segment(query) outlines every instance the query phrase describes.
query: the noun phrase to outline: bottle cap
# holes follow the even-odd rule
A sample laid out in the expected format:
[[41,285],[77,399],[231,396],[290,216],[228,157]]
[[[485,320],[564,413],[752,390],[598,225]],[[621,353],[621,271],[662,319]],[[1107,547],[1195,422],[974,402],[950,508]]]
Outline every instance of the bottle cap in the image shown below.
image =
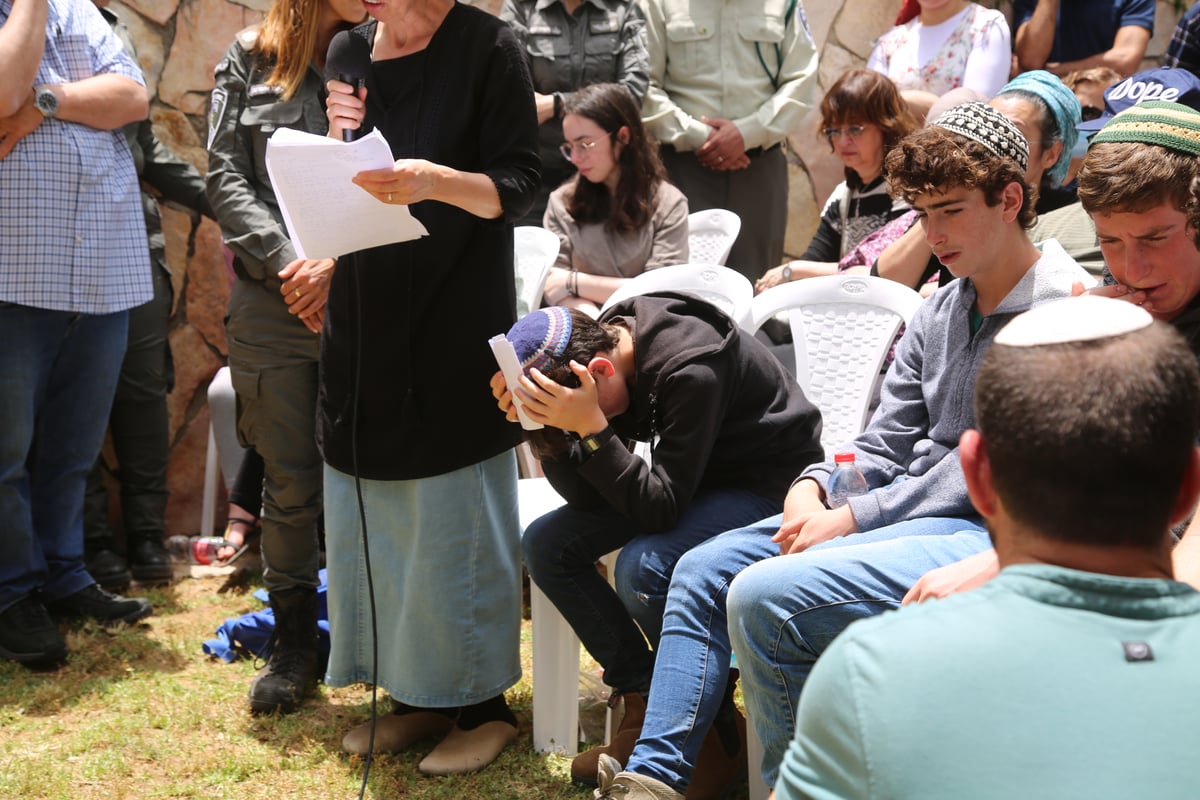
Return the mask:
[[836,453],[834,457],[835,463],[855,463],[855,455],[851,452],[843,452],[841,453]]

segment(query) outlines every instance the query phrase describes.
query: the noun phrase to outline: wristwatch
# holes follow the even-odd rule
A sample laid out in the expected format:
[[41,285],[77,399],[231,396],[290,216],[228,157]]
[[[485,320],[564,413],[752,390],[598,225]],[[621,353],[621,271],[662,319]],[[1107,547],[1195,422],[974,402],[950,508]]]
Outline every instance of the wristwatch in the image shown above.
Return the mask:
[[593,455],[615,436],[615,432],[611,426],[606,426],[604,429],[596,433],[580,438],[580,445],[585,458]]
[[58,98],[48,85],[42,84],[34,87],[35,96],[34,101],[35,108],[47,119],[55,117],[58,109]]
[[790,282],[792,279],[792,272],[791,263],[789,262],[783,266],[782,273],[782,280],[785,282]]

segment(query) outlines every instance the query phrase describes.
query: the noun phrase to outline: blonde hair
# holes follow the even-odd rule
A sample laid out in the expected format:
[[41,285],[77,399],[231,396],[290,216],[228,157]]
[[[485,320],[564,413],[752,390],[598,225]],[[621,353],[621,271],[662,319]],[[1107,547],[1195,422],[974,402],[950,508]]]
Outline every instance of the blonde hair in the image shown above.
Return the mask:
[[258,31],[254,52],[266,59],[274,62],[272,70],[266,80],[267,85],[281,87],[283,100],[290,100],[299,88],[313,59],[317,39],[322,0],[274,0]]

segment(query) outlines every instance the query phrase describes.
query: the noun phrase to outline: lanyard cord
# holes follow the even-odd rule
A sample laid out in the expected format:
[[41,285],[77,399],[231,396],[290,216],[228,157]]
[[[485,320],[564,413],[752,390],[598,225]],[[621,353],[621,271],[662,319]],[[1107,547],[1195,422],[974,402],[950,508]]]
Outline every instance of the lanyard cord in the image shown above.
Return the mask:
[[[768,66],[762,52],[760,42],[755,42],[755,48],[757,57],[763,69],[775,90],[779,89],[779,80],[782,69],[783,56],[781,47],[778,43],[772,45],[775,54],[776,68],[773,72]],[[785,33],[795,12],[797,0],[789,0],[785,13]]]

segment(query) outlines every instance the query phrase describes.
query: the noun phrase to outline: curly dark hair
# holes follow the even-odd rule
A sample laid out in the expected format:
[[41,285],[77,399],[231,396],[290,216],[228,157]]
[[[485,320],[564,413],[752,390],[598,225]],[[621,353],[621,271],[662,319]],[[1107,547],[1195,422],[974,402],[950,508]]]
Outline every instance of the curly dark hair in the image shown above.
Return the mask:
[[978,142],[936,125],[932,125],[919,130],[902,140],[886,157],[885,168],[890,194],[911,203],[920,195],[945,192],[958,187],[981,190],[988,205],[995,206],[1000,203],[1003,190],[1010,183],[1018,183],[1023,191],[1023,199],[1017,218],[1022,228],[1029,229],[1035,220],[1036,190],[1028,185],[1022,169],[1013,159],[997,156]]
[[1101,142],[1089,148],[1078,176],[1078,197],[1088,214],[1141,213],[1165,202],[1186,215],[1196,248],[1200,249],[1200,158],[1165,147],[1142,143],[1118,142]]
[[[667,178],[655,144],[649,137],[642,122],[638,105],[630,92],[618,84],[606,83],[591,85],[572,94],[564,103],[563,116],[576,115],[589,119],[610,134],[609,145],[615,154],[620,173],[615,197],[611,196],[606,184],[590,182],[577,174],[569,180],[571,186],[566,195],[566,209],[578,223],[604,223],[608,229],[628,233],[651,221],[658,188]],[[628,132],[628,141],[621,143],[617,137],[623,128]]]

